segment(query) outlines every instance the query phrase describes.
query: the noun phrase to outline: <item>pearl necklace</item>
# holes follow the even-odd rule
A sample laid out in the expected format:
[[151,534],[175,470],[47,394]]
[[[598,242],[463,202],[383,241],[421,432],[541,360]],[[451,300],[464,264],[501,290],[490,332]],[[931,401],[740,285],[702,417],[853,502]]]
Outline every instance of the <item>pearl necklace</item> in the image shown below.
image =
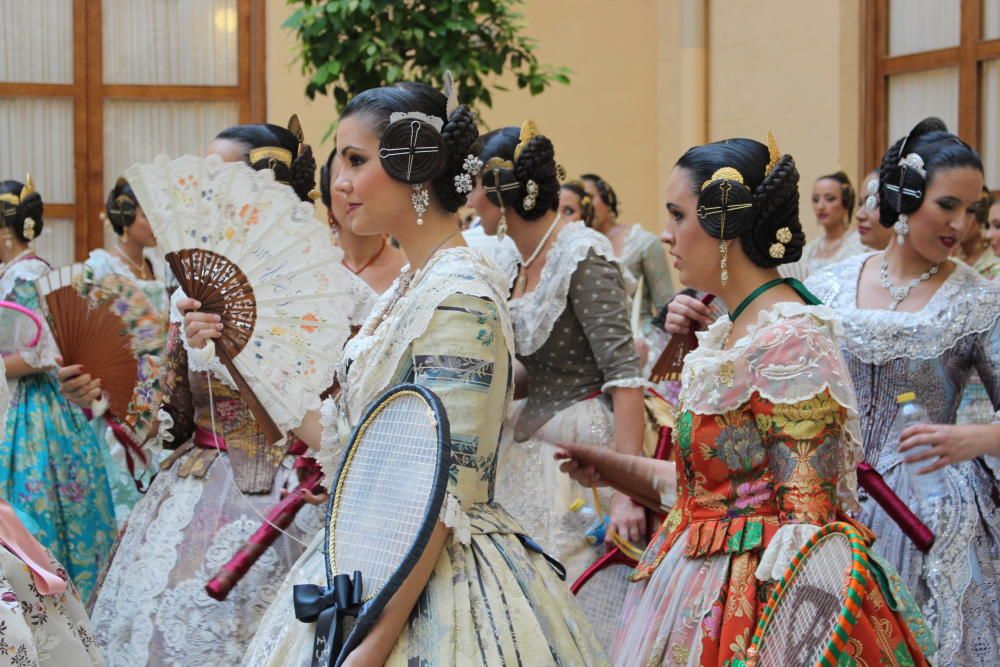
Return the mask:
[[561,219],[561,212],[556,217],[531,254],[526,260],[522,258],[523,261],[518,273],[517,286],[517,290],[523,294],[525,288],[527,276],[527,270],[538,257],[549,240]]
[[895,311],[900,303],[908,297],[912,289],[934,276],[939,270],[940,264],[936,264],[906,285],[902,287],[895,286],[888,278],[888,268],[887,255],[883,251],[880,270],[880,278],[882,286],[889,291],[892,302],[889,307],[889,311]]

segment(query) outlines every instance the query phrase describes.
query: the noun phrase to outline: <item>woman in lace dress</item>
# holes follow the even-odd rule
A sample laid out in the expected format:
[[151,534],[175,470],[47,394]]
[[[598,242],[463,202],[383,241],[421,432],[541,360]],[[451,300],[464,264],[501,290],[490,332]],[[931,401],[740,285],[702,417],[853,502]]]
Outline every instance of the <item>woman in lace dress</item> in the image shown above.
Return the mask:
[[[128,529],[119,543],[92,613],[95,632],[110,666],[171,665],[234,665],[243,654],[280,581],[320,525],[321,513],[309,507],[301,512],[292,527],[265,552],[223,602],[210,599],[203,587],[257,529],[284,492],[299,483],[294,466],[298,453],[281,442],[269,447],[227,372],[217,364],[204,365],[185,343],[179,322],[172,323],[167,345],[167,363],[157,445],[167,450],[158,475],[130,515]],[[223,130],[207,150],[228,161],[249,160],[250,150],[269,147],[280,148],[292,156],[289,164],[264,158],[252,167],[274,169],[276,179],[289,184],[305,202],[315,183],[315,168],[310,149],[284,128],[273,125],[244,125]],[[344,269],[344,286],[355,285],[358,291],[352,303],[364,304],[370,290]],[[88,387],[75,387],[68,377],[63,388],[76,400],[87,400]],[[209,382],[215,409],[210,411]]]
[[[643,384],[629,321],[628,297],[621,267],[607,238],[579,222],[566,221],[556,212],[559,193],[554,148],[545,136],[534,136],[535,124],[528,121],[520,133],[513,127],[497,130],[484,136],[484,169],[469,199],[488,234],[509,234],[516,245],[497,256],[507,282],[518,358],[530,377],[530,393],[518,410],[511,445],[502,448],[496,496],[544,547],[566,566],[570,582],[603,552],[603,544],[593,549],[569,508],[576,498],[591,499],[591,492],[560,474],[550,455],[552,446],[565,441],[580,441],[632,454],[641,452],[644,431]],[[625,496],[616,494],[609,504],[613,530],[636,542],[645,537],[644,513]],[[538,192],[531,198],[528,183]]]
[[[675,437],[676,504],[643,555],[626,602],[611,655],[617,666],[676,665],[728,666],[744,664],[756,624],[775,581],[782,576],[793,555],[820,527],[857,507],[855,467],[862,456],[857,428],[858,413],[848,373],[836,341],[835,313],[817,302],[796,280],[780,278],[776,266],[799,257],[804,238],[798,219],[798,174],[791,156],[780,156],[752,139],[733,139],[690,149],[676,164],[667,185],[673,257],[683,283],[716,294],[737,307],[699,335],[700,347],[686,357]],[[914,637],[885,603],[884,591],[873,585],[863,600],[862,614],[851,634],[846,664],[927,664]],[[673,495],[672,472],[667,462],[637,461],[650,475],[648,488],[635,490],[648,498]],[[591,472],[572,459],[564,466],[578,476],[589,477]]]
[[856,197],[854,189],[848,176],[842,170],[838,172],[820,177],[813,183],[812,204],[821,232],[819,236],[806,244],[800,260],[796,263],[783,266],[780,270],[782,275],[804,280],[810,275],[824,266],[830,265],[864,250],[859,233],[851,228],[851,223]]
[[[36,523],[38,539],[63,563],[85,600],[89,597],[102,566],[110,554],[116,535],[113,505],[101,447],[83,412],[62,398],[54,371],[59,351],[47,324],[37,345],[29,349],[22,345],[27,338],[17,325],[0,331],[0,350],[4,357],[11,402],[5,425],[0,472],[0,496]],[[42,200],[29,181],[27,185],[12,180],[0,183],[0,294],[4,300],[12,301],[37,312],[43,312],[35,281],[52,269],[48,263],[35,255],[29,244],[43,231]],[[24,326],[35,326],[23,318]]]
[[[123,277],[139,288],[148,300],[154,314],[163,319],[147,325],[166,332],[170,293],[177,284],[162,258],[154,252],[156,241],[150,226],[127,181],[119,177],[108,196],[104,215],[117,237],[113,250],[98,249],[92,250],[85,263],[93,280],[99,282],[111,275]],[[148,449],[139,451],[139,443],[146,442],[150,434],[145,432],[135,433],[126,425],[105,415],[91,421],[98,436],[106,445],[104,452],[118,527],[123,530],[132,508],[141,496],[136,480],[145,488],[155,470],[154,452]],[[72,366],[70,372],[80,372],[82,382],[90,382],[91,378],[80,366]],[[165,334],[156,351],[149,352],[162,359],[166,341]],[[158,406],[150,406],[154,415]]]
[[[382,665],[489,666],[529,661],[538,665],[598,665],[607,663],[565,587],[541,555],[519,538],[524,531],[493,499],[498,441],[511,396],[512,335],[504,282],[495,265],[482,254],[465,246],[455,212],[464,201],[478,163],[470,155],[479,133],[466,106],[448,113],[445,95],[423,84],[399,84],[363,92],[348,103],[338,124],[337,141],[343,166],[335,187],[346,194],[349,205],[346,221],[358,234],[392,234],[410,261],[406,271],[379,300],[359,334],[348,343],[337,373],[342,391],[337,401],[324,404],[321,430],[314,414],[298,433],[305,441],[320,444],[319,460],[331,476],[353,427],[368,405],[389,387],[401,382],[416,382],[433,390],[443,401],[449,418],[453,453],[445,506],[419,562],[385,609],[373,629],[342,665]],[[327,585],[321,532],[283,583],[243,661],[248,666],[298,667],[311,665],[315,625],[294,620],[292,585],[307,583]],[[407,152],[414,123],[422,136],[438,134],[441,150],[432,160],[416,160],[409,170]],[[427,206],[413,211],[413,184],[428,195]],[[193,341],[199,334],[197,327],[188,329]]]
[[841,315],[845,332],[841,342],[859,399],[865,458],[912,509],[919,510],[937,538],[929,554],[920,553],[875,501],[863,497],[860,518],[879,536],[874,548],[899,570],[927,617],[939,648],[936,665],[1000,665],[1000,524],[996,459],[979,457],[945,468],[944,497],[939,507],[921,507],[900,460],[897,434],[891,432],[899,394],[913,390],[935,424],[953,424],[965,384],[974,373],[981,379],[994,409],[1000,408],[1000,330],[1000,288],[964,264],[947,259],[965,230],[967,207],[978,199],[984,180],[979,156],[935,119],[928,119],[891,147],[883,159],[880,180],[880,219],[883,226],[894,227],[904,243],[891,242],[886,252],[853,257],[814,276],[807,282],[817,296]]

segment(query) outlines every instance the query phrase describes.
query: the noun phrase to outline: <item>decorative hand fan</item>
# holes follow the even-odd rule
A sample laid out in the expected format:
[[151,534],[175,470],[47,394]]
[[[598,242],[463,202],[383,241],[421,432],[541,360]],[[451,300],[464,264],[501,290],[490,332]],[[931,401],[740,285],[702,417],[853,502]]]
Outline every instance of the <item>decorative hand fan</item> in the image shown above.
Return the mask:
[[834,667],[848,644],[849,634],[861,614],[860,608],[870,582],[869,552],[860,533],[847,523],[836,522],[824,526],[798,552],[773,592],[764,610],[748,651],[747,667],[782,667],[790,665]]
[[341,253],[333,244],[328,228],[314,217],[313,205],[301,201],[291,187],[275,181],[271,170],[256,171],[244,163],[224,163],[216,156],[201,158],[188,155],[172,161],[161,155],[151,164],[134,164],[125,173],[185,294],[203,304],[200,311],[220,315],[224,327],[214,351],[231,375],[268,441],[272,444],[299,425],[307,410],[318,408],[320,394],[326,389],[350,329],[345,314],[354,308],[349,284],[340,265]]
[[[438,520],[445,495],[450,459],[450,430],[444,407],[432,392],[418,385],[403,384],[390,389],[370,406],[356,428],[334,480],[327,519],[326,544],[328,586],[298,585],[294,587],[295,616],[302,622],[317,622],[312,667],[339,665],[371,630],[382,610],[417,563]],[[342,642],[344,616],[357,616],[357,622]]]
[[159,356],[165,340],[166,316],[156,312],[140,288],[123,276],[109,275],[99,281],[94,281],[90,270],[85,264],[74,264],[48,273],[36,281],[36,289],[47,306],[51,329],[66,365],[81,364],[93,377],[101,379],[109,412],[136,432],[142,432],[151,422],[158,403],[160,377],[162,362]]
[[[688,352],[697,347],[697,338],[693,331],[686,335],[673,335],[658,359],[651,369],[650,380],[657,384],[665,380],[675,382],[680,380],[680,373],[683,366],[683,361]],[[710,304],[715,297],[710,294],[705,294],[700,301],[706,305]]]

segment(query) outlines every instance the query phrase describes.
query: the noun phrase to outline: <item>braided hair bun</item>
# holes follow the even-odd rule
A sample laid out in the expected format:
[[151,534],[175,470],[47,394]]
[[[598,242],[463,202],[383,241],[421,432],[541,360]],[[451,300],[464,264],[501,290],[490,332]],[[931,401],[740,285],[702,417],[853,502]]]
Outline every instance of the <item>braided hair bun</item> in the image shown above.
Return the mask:
[[[24,195],[25,184],[12,180],[0,182],[0,227],[10,228],[18,240],[23,243],[29,243],[39,236],[44,226],[43,215],[44,206],[40,194],[32,188],[27,188],[31,191]],[[15,203],[10,199],[17,199]]]
[[[694,147],[686,152],[677,163],[677,167],[688,171],[698,200],[698,221],[710,236],[725,240],[738,238],[745,254],[758,267],[769,268],[799,260],[806,240],[798,216],[799,194],[798,190],[799,174],[791,155],[778,156],[768,146],[751,139],[737,138]],[[723,230],[722,210],[726,212]]]
[[464,172],[464,164],[467,157],[476,153],[479,133],[473,114],[467,106],[461,105],[452,112],[442,130],[441,135],[446,148],[447,163],[443,171],[433,182],[433,188],[443,207],[448,211],[455,212],[466,203],[466,193],[456,189],[456,177]]
[[273,124],[252,124],[233,126],[218,134],[216,138],[235,142],[243,147],[247,161],[255,170],[269,169],[273,171],[275,180],[290,185],[302,201],[311,201],[315,185],[315,174],[316,164],[310,147],[301,141],[301,131],[295,117],[290,124],[296,131]]
[[[485,164],[483,182],[487,190],[487,197],[494,205],[512,207],[525,220],[534,220],[540,218],[548,212],[558,209],[560,187],[553,143],[545,135],[535,134],[521,143],[522,128],[506,127],[491,132],[483,137],[483,149],[480,156]],[[494,183],[493,172],[499,177],[499,183]],[[490,168],[493,164],[500,165],[496,170]]]
[[123,178],[118,178],[114,186],[109,193],[106,202],[105,213],[108,221],[116,235],[121,236],[127,227],[131,226],[135,221],[138,210],[138,203],[135,195],[127,180]]

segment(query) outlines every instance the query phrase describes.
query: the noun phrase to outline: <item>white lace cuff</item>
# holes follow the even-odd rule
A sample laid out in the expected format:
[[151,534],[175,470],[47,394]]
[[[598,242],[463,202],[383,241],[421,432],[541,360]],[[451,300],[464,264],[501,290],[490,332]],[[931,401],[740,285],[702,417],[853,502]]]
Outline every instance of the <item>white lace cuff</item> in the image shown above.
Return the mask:
[[632,377],[608,381],[601,388],[601,393],[606,392],[613,388],[639,388],[644,389],[650,386],[647,381],[640,377]]
[[174,443],[174,437],[171,431],[174,426],[174,420],[170,413],[163,409],[159,409],[157,417],[158,421],[158,429],[156,437],[157,444],[162,447],[163,443]]
[[440,520],[446,527],[452,530],[455,539],[462,544],[468,546],[471,542],[471,523],[468,516],[462,508],[460,502],[455,496],[450,493],[446,493],[445,501]]
[[324,474],[324,484],[327,488],[336,477],[343,453],[344,447],[339,431],[338,421],[339,423],[340,412],[333,398],[328,398],[322,402],[320,409],[320,419],[322,430],[319,450],[311,453],[314,458],[320,466]]
[[761,581],[778,580],[783,576],[795,555],[815,533],[819,531],[821,527],[810,524],[786,524],[779,529],[762,555],[761,559],[755,574],[756,578]]

